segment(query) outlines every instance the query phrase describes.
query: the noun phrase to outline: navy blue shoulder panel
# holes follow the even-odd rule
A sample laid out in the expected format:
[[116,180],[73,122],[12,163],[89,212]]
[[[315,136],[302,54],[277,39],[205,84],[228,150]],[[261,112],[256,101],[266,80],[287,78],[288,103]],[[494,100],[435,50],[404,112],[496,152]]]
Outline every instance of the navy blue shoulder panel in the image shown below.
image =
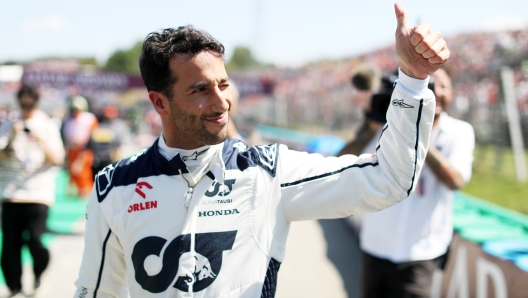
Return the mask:
[[243,155],[248,149],[247,145],[243,142],[239,140],[235,139],[227,139],[224,143],[222,154],[222,158],[224,162],[226,170],[237,169],[243,171],[249,167],[253,167],[257,165],[253,160],[247,157],[247,153]]
[[222,155],[225,164],[226,170],[235,169],[242,171],[250,167],[254,167],[258,165],[268,172],[273,177],[275,177],[279,152],[279,144],[274,144],[263,146],[254,146],[247,150],[247,145],[239,140],[233,139],[227,139],[224,144]]
[[169,161],[160,154],[157,139],[150,148],[144,150],[129,158],[107,166],[96,175],[95,180],[95,184],[98,201],[102,202],[113,187],[135,184],[139,178],[163,175],[179,175],[180,171],[184,173],[189,173],[179,154]]

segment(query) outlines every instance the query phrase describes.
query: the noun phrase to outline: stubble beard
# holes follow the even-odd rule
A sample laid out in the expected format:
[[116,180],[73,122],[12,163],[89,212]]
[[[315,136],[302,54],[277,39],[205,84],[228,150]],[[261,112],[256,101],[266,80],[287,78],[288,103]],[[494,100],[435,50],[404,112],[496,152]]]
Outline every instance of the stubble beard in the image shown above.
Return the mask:
[[168,100],[171,107],[171,112],[169,116],[169,120],[177,127],[179,128],[180,132],[184,132],[185,138],[191,138],[202,146],[207,145],[215,145],[221,143],[225,141],[227,137],[227,129],[228,123],[225,124],[225,129],[222,130],[217,134],[210,133],[205,126],[201,118],[196,115],[193,115],[185,112],[180,109],[174,104],[173,100]]

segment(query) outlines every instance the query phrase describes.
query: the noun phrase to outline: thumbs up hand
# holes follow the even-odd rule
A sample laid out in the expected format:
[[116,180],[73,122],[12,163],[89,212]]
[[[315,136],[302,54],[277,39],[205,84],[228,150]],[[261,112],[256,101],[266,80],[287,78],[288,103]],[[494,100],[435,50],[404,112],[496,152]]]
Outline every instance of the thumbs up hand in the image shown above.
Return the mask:
[[419,79],[424,79],[434,72],[444,64],[450,56],[450,52],[446,44],[439,31],[432,29],[429,24],[423,24],[411,28],[407,27],[406,12],[402,3],[397,2],[394,7],[397,21],[397,27],[395,35],[396,39],[396,52],[400,61],[400,69],[408,76]]

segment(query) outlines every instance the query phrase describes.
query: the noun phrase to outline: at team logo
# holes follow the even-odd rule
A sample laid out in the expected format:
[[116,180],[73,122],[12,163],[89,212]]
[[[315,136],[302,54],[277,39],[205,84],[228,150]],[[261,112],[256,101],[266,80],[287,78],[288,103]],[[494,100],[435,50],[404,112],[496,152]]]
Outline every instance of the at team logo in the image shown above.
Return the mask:
[[256,152],[257,156],[256,162],[262,167],[268,171],[273,177],[275,176],[277,160],[278,156],[278,147],[277,143],[272,145],[262,146],[256,146],[251,148],[250,150],[254,150]]
[[171,286],[183,292],[199,292],[210,286],[221,272],[223,251],[232,249],[238,231],[229,231],[225,232],[199,233],[195,234],[195,249],[191,253],[191,238],[190,234],[179,235],[166,246],[167,240],[161,237],[152,236],[141,239],[134,246],[131,257],[135,272],[135,279],[144,290],[153,293],[161,293],[165,291]]
[[398,106],[401,108],[399,109],[406,108],[413,108],[415,107],[405,103],[403,99],[395,99],[392,101],[392,105],[394,106]]
[[235,183],[236,179],[226,179],[223,184],[220,183],[214,180],[211,186],[205,194],[208,197],[213,197],[217,195],[220,196],[228,196],[231,192]]
[[115,169],[116,169],[113,164],[111,164],[107,166],[97,174],[96,178],[97,190],[99,197],[106,195],[106,194],[111,186],[112,185],[112,181]]

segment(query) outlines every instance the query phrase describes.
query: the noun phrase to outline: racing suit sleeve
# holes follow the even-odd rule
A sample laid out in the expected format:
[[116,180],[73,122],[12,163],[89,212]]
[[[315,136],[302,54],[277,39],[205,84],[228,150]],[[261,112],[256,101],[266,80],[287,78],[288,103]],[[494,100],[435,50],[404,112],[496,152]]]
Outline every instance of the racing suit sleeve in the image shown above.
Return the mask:
[[128,293],[126,282],[126,270],[122,247],[118,239],[111,229],[106,219],[102,209],[94,190],[93,189],[88,202],[86,217],[85,245],[83,255],[79,276],[75,283],[77,290],[73,298],[84,298],[89,297],[108,298],[127,297]]
[[305,220],[327,218],[339,218],[357,214],[377,211],[390,206],[409,196],[415,186],[426,157],[435,109],[434,94],[427,88],[428,80],[419,80],[408,77],[400,71],[387,113],[387,122],[384,127],[374,154],[363,154],[358,157],[353,155],[344,155],[340,157],[324,157],[318,154],[311,154],[290,150],[281,145],[279,149],[278,172],[280,182],[282,208],[287,222]]

